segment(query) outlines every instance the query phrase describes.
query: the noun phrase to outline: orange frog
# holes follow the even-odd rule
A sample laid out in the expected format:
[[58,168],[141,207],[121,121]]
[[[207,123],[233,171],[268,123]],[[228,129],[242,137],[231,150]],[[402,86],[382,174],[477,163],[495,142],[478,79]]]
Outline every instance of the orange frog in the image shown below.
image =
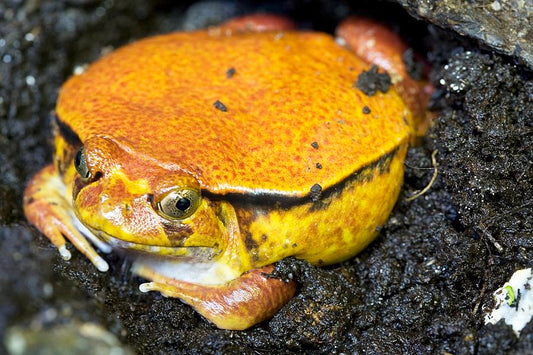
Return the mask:
[[[395,203],[402,185],[404,157],[415,126],[424,126],[425,87],[406,76],[401,56],[406,47],[395,34],[367,20],[351,18],[339,26],[337,41],[326,33],[295,31],[290,20],[270,15],[252,15],[206,30],[156,36],[127,45],[98,60],[82,74],[71,77],[61,89],[56,110],[54,163],[42,169],[30,182],[25,192],[24,207],[27,219],[51,240],[66,261],[72,256],[66,245],[66,238],[101,271],[108,271],[108,263],[94,250],[93,245],[103,252],[118,250],[134,260],[133,272],[150,281],[140,286],[141,291],[154,291],[183,300],[220,328],[244,329],[272,316],[294,295],[297,285],[266,276],[276,262],[291,255],[317,265],[334,264],[355,256],[375,238]],[[353,85],[361,73],[370,69],[372,61],[390,72],[393,86],[369,97]]]

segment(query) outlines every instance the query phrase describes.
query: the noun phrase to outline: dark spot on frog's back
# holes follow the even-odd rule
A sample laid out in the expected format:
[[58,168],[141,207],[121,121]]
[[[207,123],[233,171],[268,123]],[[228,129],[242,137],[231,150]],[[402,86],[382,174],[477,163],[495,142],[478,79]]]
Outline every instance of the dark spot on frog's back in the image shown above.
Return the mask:
[[218,100],[214,102],[213,106],[217,109],[223,112],[227,112],[228,111],[227,108],[221,101]]
[[226,75],[228,79],[230,79],[234,76],[236,71],[234,67],[229,68],[226,72]]

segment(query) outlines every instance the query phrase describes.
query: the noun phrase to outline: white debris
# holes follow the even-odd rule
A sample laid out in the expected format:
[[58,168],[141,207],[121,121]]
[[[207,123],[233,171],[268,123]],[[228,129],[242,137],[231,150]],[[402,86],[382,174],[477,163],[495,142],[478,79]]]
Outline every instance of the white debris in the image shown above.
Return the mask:
[[88,64],[84,64],[82,65],[78,65],[74,67],[73,74],[76,75],[80,75],[84,73],[88,68]]
[[27,76],[26,76],[25,80],[27,85],[30,86],[34,86],[36,84],[36,80],[34,76],[29,75]]
[[517,270],[508,282],[494,292],[494,297],[496,304],[494,308],[490,314],[486,314],[485,319],[485,324],[491,323],[496,324],[499,320],[503,319],[505,323],[511,326],[518,338],[520,332],[531,319],[533,315],[533,292],[532,288],[533,284],[533,276],[531,268]]

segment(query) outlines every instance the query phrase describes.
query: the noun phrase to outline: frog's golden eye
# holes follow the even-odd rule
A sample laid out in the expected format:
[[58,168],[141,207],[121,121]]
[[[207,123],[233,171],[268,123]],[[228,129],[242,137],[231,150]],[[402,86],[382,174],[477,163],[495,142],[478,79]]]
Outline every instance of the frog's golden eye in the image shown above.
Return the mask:
[[91,174],[88,168],[84,151],[84,147],[81,147],[79,151],[77,153],[74,160],[74,165],[83,182],[86,182],[90,180],[91,176]]
[[171,219],[184,219],[191,216],[196,211],[200,204],[201,198],[200,191],[190,188],[181,188],[173,191],[164,196],[157,204],[157,207],[160,213],[165,217]]

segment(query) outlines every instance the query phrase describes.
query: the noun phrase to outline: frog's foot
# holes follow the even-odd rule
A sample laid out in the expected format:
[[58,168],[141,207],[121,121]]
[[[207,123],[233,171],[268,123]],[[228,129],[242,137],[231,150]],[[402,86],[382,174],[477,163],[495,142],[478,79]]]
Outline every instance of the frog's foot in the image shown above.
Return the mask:
[[270,278],[266,275],[271,273],[273,269],[272,265],[250,271],[227,283],[218,285],[205,285],[174,279],[157,272],[145,265],[134,265],[134,272],[140,276],[153,281],[139,285],[141,292],[158,291],[165,296],[179,298],[188,304],[219,328],[235,330],[243,330],[271,317],[292,298],[296,290],[296,282],[292,281],[288,283],[278,279]]
[[336,30],[338,41],[368,63],[373,64],[388,72],[397,91],[413,114],[414,118],[414,124],[416,136],[423,136],[427,130],[431,116],[426,110],[430,97],[434,90],[431,84],[424,80],[415,80],[408,73],[403,57],[408,47],[401,37],[385,26],[373,20],[357,17],[349,17],[340,23]]
[[[24,209],[27,220],[34,225],[57,247],[62,258],[69,261],[71,254],[66,247],[65,237],[95,265],[99,271],[106,272],[109,268],[107,262],[101,257],[98,254],[88,241],[84,233],[91,239],[92,233],[88,231],[81,233],[80,229],[84,228],[72,212],[72,206],[70,202],[66,197],[66,188],[57,171],[53,165],[48,165],[35,175],[30,182],[27,187],[24,194]],[[94,241],[102,251],[106,252],[110,251],[109,247],[95,239]]]
[[294,22],[286,17],[283,16],[265,13],[260,13],[258,14],[252,14],[233,18],[212,29],[213,30],[221,30],[227,34],[249,32],[283,31],[293,30],[297,28]]

